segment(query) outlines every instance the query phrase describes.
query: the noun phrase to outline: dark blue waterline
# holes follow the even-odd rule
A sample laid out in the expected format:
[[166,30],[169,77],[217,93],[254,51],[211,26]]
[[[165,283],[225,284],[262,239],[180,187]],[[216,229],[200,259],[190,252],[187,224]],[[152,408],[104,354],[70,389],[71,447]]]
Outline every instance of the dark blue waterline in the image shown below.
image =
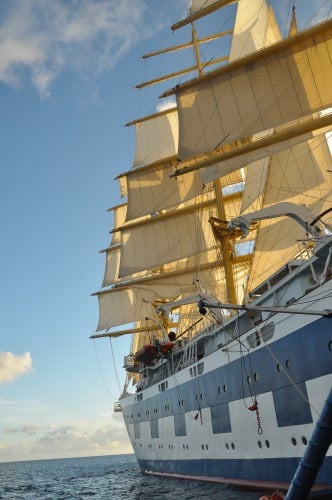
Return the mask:
[[[180,474],[186,476],[198,477],[203,476],[209,478],[226,478],[262,482],[262,481],[271,482],[290,483],[299,462],[299,458],[293,457],[292,458],[252,459],[210,459],[176,460],[138,460],[140,466],[143,471],[151,471],[157,473]],[[323,467],[317,477],[317,483],[325,485],[331,485],[332,457],[326,457]]]

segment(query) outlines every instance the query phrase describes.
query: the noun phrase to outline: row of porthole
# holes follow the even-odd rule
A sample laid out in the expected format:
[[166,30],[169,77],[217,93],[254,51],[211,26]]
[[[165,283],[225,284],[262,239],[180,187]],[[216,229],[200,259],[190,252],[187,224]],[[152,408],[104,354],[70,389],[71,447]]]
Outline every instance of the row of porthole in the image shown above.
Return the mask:
[[[235,450],[235,445],[232,441],[231,443],[226,443],[225,446],[226,450],[231,450],[229,449]],[[308,442],[306,437],[302,436],[300,441],[304,444],[302,445],[307,445]],[[294,437],[291,438],[291,442],[295,447],[297,444],[297,439]],[[202,450],[208,450],[208,444],[202,444],[201,446]],[[264,444],[265,444],[266,448],[270,448],[270,444],[269,440],[265,440]],[[257,443],[259,448],[262,449],[263,447],[263,442],[259,440]],[[190,446],[183,444],[183,449],[188,450]],[[174,449],[174,445],[169,443],[168,448],[170,449]],[[158,444],[159,449],[163,449],[163,444]],[[152,449],[152,445],[150,443],[147,447]],[[142,444],[140,444],[140,447],[142,447]]]
[[[225,383],[222,387],[218,386],[217,390],[218,394],[221,394],[227,392],[227,386]],[[254,373],[253,376],[253,380],[257,382],[259,380],[259,376],[258,373]],[[252,383],[252,379],[251,375],[247,375],[247,383],[250,384]],[[204,399],[203,398],[202,392],[201,394],[197,395],[196,396],[196,401]],[[285,363],[286,368],[290,369],[290,361],[288,358]],[[278,362],[277,367],[278,372],[282,372],[282,368],[280,364]],[[184,404],[184,400],[180,400],[178,403],[180,407],[185,405]],[[170,409],[169,405],[165,405],[165,409],[166,411]],[[158,409],[154,409],[153,412],[155,415],[158,411]],[[149,410],[146,410],[145,414],[149,416]],[[127,419],[132,418],[133,418],[133,415],[129,416],[128,414]]]
[[[220,394],[227,391],[227,386],[225,385],[224,384],[222,390],[220,386],[218,388],[218,393]],[[285,360],[285,365],[288,370],[291,366],[290,359]],[[278,372],[282,372],[283,368],[281,364],[279,362],[276,367]],[[257,373],[254,373],[253,377],[255,381],[258,381],[259,377]],[[332,350],[332,342],[331,340],[328,344],[328,348],[331,352]],[[144,395],[140,394],[136,396],[136,400],[141,400],[143,396]],[[248,383],[251,383],[251,377],[249,376],[247,377]],[[183,405],[183,400],[180,402],[179,400],[179,406]],[[148,416],[148,411],[146,413]]]
[[[277,367],[277,371],[281,373],[283,371],[283,367],[278,362]],[[289,369],[290,369],[291,366],[290,361],[288,358],[285,363],[286,368]],[[259,377],[258,373],[254,373],[253,376],[253,380],[257,382],[259,379]],[[249,376],[248,374],[247,379],[248,384],[251,384],[252,382],[252,378],[250,374]]]
[[[183,448],[184,450],[188,450],[190,446],[183,444]],[[168,447],[171,450],[175,449],[173,444],[169,444]],[[159,444],[158,447],[159,449],[163,449],[163,445],[161,444]],[[148,448],[152,449],[152,444],[148,444]],[[139,445],[142,449],[143,445],[142,443],[141,443]],[[208,445],[205,445],[206,447],[206,449],[208,449]],[[203,447],[204,445],[202,445],[202,449],[204,449]]]
[[[303,445],[307,445],[308,442],[306,437],[304,436],[302,436],[301,439],[301,441]],[[292,437],[291,440],[292,445],[295,446],[297,445],[297,439],[294,437]],[[268,448],[270,448],[270,442],[267,440],[265,440],[265,446]],[[262,448],[263,446],[262,440],[261,442],[259,439],[258,443],[257,443],[259,448]]]
[[[186,444],[183,444],[183,448],[184,450],[188,450],[189,448],[190,447]],[[175,449],[173,444],[169,444],[168,447],[171,450]],[[159,444],[158,447],[159,449],[163,449],[163,445],[161,444]],[[148,448],[152,449],[152,445],[150,444],[149,443]],[[140,443],[140,447],[143,447],[142,443]],[[207,450],[208,445],[206,445],[205,444]],[[204,449],[203,447],[204,445],[202,445],[202,449]]]

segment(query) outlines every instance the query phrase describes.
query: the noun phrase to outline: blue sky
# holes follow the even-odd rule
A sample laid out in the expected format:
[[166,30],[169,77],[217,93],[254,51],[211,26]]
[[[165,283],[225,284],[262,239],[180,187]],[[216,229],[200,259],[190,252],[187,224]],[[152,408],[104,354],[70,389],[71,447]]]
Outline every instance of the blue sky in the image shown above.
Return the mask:
[[[170,33],[169,25],[184,16],[188,0],[0,0],[0,152],[1,194],[0,297],[1,301],[0,330],[0,461],[132,452],[120,415],[113,413],[113,402],[119,393],[108,340],[92,341],[88,339],[96,327],[98,314],[97,299],[89,295],[99,289],[104,270],[104,257],[97,252],[108,245],[112,222],[106,209],[120,202],[114,176],[131,167],[134,147],[133,131],[122,126],[128,121],[155,111],[154,103],[164,87],[138,92],[132,89],[135,84],[168,70],[169,61],[144,64],[138,57],[153,49],[177,43],[179,35]],[[299,25],[307,24],[315,13],[324,18],[330,3],[325,0],[303,1],[299,3]],[[122,383],[124,376],[121,366],[124,355],[128,353],[129,338],[113,341],[118,373]],[[289,9],[289,0],[275,0],[282,21]],[[212,32],[219,30],[208,21]]]

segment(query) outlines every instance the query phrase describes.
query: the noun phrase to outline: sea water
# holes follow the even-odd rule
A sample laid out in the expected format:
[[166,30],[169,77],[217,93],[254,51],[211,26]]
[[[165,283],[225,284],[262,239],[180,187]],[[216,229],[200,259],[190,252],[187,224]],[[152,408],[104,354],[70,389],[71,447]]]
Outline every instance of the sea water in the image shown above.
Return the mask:
[[103,499],[114,500],[118,499],[137,500],[153,499],[162,500],[218,499],[227,500],[259,500],[260,493],[240,491],[226,486],[192,481],[157,477],[143,476],[133,455],[111,456],[79,458],[0,463],[0,499],[18,499],[22,500],[35,499],[55,500],[60,499]]

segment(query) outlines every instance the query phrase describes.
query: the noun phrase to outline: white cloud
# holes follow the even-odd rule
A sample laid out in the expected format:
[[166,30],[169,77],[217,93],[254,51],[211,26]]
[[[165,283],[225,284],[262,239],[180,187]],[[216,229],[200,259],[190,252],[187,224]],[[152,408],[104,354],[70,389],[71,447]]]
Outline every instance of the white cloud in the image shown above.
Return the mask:
[[311,20],[310,24],[314,25],[327,20],[330,16],[331,18],[331,7],[327,2],[326,6],[325,4],[321,5],[314,17]]
[[11,382],[15,379],[21,376],[30,372],[32,368],[32,359],[29,351],[20,356],[15,355],[10,352],[0,352],[0,383],[6,383]]
[[38,425],[34,424],[25,424],[18,427],[12,427],[4,428],[4,433],[7,434],[19,434],[34,435],[42,428]]
[[49,97],[51,84],[60,73],[67,69],[87,75],[98,75],[112,68],[118,60],[138,39],[149,35],[149,30],[142,28],[142,17],[145,10],[144,0],[62,0],[53,0],[49,3],[42,0],[10,0],[3,3],[0,9],[2,20],[0,27],[0,81],[11,86],[20,86],[27,75],[41,97]]
[[91,456],[130,453],[133,452],[123,422],[121,426],[116,423],[103,423],[99,422],[99,427],[93,429],[94,423],[92,422],[81,423],[77,422],[72,424],[56,426],[50,425],[42,426],[35,424],[23,424],[17,427],[9,427],[3,429],[2,442],[0,438],[0,461],[51,458],[59,458],[85,456]]
[[7,400],[0,398],[0,462],[4,461],[86,456],[91,456],[129,453],[133,453],[121,414],[115,414],[110,411],[95,414],[89,418],[82,417],[78,419],[77,413],[67,413],[63,407],[58,411],[55,407],[50,408],[33,401],[28,401],[24,403]]
[[164,99],[161,103],[158,103],[158,105],[156,107],[157,112],[161,112],[175,107],[176,106],[176,102],[174,97]]
[[128,442],[128,438],[124,426],[120,428],[108,425],[101,429],[90,431],[83,428],[70,425],[56,428],[45,433],[36,440],[31,449],[31,454],[39,456],[70,456],[89,455],[112,454],[119,454],[125,452],[131,452],[131,448]]

